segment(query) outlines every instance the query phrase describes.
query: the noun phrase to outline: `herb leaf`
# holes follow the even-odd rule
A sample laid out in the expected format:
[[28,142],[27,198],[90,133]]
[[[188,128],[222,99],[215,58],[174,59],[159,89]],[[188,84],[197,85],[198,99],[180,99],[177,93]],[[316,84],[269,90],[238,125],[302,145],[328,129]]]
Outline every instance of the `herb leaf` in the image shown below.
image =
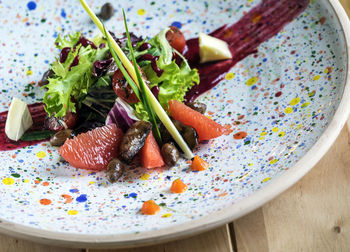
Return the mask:
[[[158,101],[153,95],[150,89],[146,85],[146,89],[148,96],[149,94],[151,104],[157,115],[174,139],[179,145],[184,152],[188,159],[195,157],[192,152],[168,116]],[[111,35],[105,32],[102,24],[100,21],[84,0],[79,0],[83,7],[89,15],[93,21],[105,36],[111,39]],[[133,77],[136,75],[134,71],[133,67],[129,60],[121,49],[115,41],[113,41],[112,46],[120,56],[123,63]]]
[[[157,86],[159,87],[158,100],[163,108],[168,108],[168,104],[170,100],[177,100],[181,102],[184,100],[185,95],[189,89],[200,82],[198,71],[195,69],[191,69],[186,59],[181,54],[171,47],[166,38],[166,33],[168,32],[169,28],[164,29],[151,39],[147,41],[152,47],[140,53],[145,54],[150,54],[154,56],[159,56],[157,63],[158,68],[163,71],[159,77],[151,66],[151,61],[141,61],[140,64],[150,83],[150,88]],[[172,57],[173,53],[176,53],[182,60],[181,64],[177,64]]]
[[133,64],[137,77],[141,92],[142,100],[142,102],[146,110],[147,111],[152,124],[153,124],[153,128],[155,135],[156,138],[159,143],[161,143],[161,137],[159,129],[157,123],[156,116],[151,105],[147,95],[146,90],[145,84],[141,76],[135,57],[134,52],[131,41],[126,20],[125,12],[123,8],[123,14],[124,22],[126,33],[128,40],[128,45],[133,63]]
[[[56,44],[57,48],[61,49],[66,47],[70,47],[67,57],[64,62],[60,62],[59,57],[53,62],[51,68],[54,72],[54,76],[48,79],[49,83],[45,87],[47,90],[43,98],[43,102],[45,103],[45,109],[49,116],[55,114],[56,117],[61,117],[65,115],[68,110],[75,113],[77,104],[79,106],[87,94],[89,89],[93,87],[95,83],[95,79],[92,75],[92,68],[93,64],[96,60],[100,60],[104,58],[108,48],[100,48],[94,49],[90,46],[84,47],[81,45],[75,45],[80,38],[80,33],[76,33],[67,37],[57,37]],[[75,59],[79,59],[77,65],[73,66],[72,64]],[[101,37],[95,37],[96,41],[102,43]],[[99,85],[108,86],[108,84],[99,82]],[[72,97],[77,103],[73,102]]]
[[[118,67],[121,71],[123,75],[124,76],[139,100],[141,100],[141,98],[139,90],[137,86],[125,69],[123,65],[114,51],[109,38],[110,37],[106,36],[107,42],[110,49],[110,51]],[[104,23],[103,24],[104,33],[107,34],[107,32]]]
[[21,138],[22,141],[28,141],[43,140],[48,138],[55,134],[55,132],[48,130],[43,130],[41,131],[36,131],[26,132]]

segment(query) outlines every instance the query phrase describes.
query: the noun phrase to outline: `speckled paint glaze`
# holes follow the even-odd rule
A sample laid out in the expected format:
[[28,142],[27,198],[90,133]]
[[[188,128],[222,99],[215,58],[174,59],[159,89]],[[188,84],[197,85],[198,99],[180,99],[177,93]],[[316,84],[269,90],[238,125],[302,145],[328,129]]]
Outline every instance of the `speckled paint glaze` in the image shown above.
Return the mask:
[[[211,168],[202,172],[190,172],[188,161],[182,160],[176,167],[152,170],[135,167],[131,169],[115,184],[110,184],[106,181],[104,172],[94,172],[75,169],[59,161],[57,149],[44,143],[17,150],[0,153],[0,215],[3,220],[45,230],[84,234],[129,234],[161,229],[190,221],[226,208],[245,198],[271,182],[295,164],[312,146],[325,130],[333,116],[342,96],[346,74],[346,52],[344,40],[338,20],[326,2],[312,0],[307,10],[274,37],[260,46],[257,53],[249,56],[232,68],[219,85],[198,99],[208,104],[208,115],[220,123],[230,125],[232,133],[202,145],[195,152],[210,162]],[[57,34],[81,30],[89,37],[99,33],[76,1],[18,1],[14,7],[12,0],[0,1],[0,32],[1,42],[0,61],[1,111],[5,110],[14,95],[30,103],[37,102],[44,94],[35,84],[57,54],[53,44]],[[135,1],[131,4],[124,0],[115,9],[126,8],[130,30],[139,35],[152,36],[166,26],[173,24],[181,28],[187,38],[195,37],[200,32],[210,32],[224,24],[235,22],[260,1]],[[151,198],[162,207],[161,212],[154,216],[144,216],[139,213],[143,202]],[[117,12],[106,25],[118,35],[123,31],[121,12]],[[173,180],[179,178],[189,186],[184,194],[172,194],[169,189]],[[102,5],[103,1],[88,1],[95,11]]]

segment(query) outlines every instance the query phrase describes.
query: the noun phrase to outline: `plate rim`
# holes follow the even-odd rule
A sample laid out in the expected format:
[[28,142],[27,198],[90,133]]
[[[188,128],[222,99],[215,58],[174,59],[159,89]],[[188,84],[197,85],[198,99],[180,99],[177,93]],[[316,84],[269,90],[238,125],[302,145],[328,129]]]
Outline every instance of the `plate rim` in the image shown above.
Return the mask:
[[206,216],[185,223],[154,231],[148,231],[135,234],[98,235],[67,233],[45,230],[14,223],[0,218],[0,233],[18,238],[50,245],[78,248],[121,248],[134,247],[157,244],[186,237],[191,236],[207,231],[232,221],[260,207],[288,189],[298,181],[315,166],[318,161],[324,156],[333,144],[346,123],[350,113],[350,58],[349,54],[350,50],[350,20],[343,7],[338,0],[325,0],[332,6],[342,30],[342,34],[345,38],[346,50],[346,74],[344,90],[338,107],[331,121],[326,129],[317,141],[301,159],[293,166],[279,177],[274,179],[267,185],[253,194],[222,210],[216,211]]

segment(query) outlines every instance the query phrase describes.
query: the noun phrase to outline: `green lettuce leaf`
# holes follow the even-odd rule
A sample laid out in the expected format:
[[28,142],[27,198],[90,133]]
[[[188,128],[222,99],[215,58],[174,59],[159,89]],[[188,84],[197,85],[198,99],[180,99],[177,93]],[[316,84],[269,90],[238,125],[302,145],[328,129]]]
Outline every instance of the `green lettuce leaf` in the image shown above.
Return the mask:
[[142,102],[138,102],[138,103],[132,105],[132,107],[133,107],[135,111],[134,111],[136,116],[142,121],[148,121],[150,120],[149,117],[148,113],[144,107],[143,103]]
[[[105,58],[106,54],[109,50],[107,46],[103,48],[93,49],[90,45],[86,47],[79,45],[75,47],[80,37],[80,33],[76,33],[63,38],[58,36],[55,43],[57,48],[61,49],[65,47],[70,47],[71,49],[64,63],[60,63],[59,58],[58,58],[52,63],[51,68],[54,72],[54,77],[49,78],[49,82],[45,87],[47,90],[42,101],[45,103],[45,109],[50,116],[54,114],[57,117],[61,117],[65,115],[67,111],[76,112],[76,103],[79,106],[87,94],[89,89],[95,86],[99,87],[110,84],[106,81],[96,81],[96,78],[92,76],[92,66],[95,61]],[[101,36],[92,39],[92,40],[98,48],[102,42],[105,42]],[[80,57],[78,65],[71,67],[70,66],[76,56]]]
[[62,49],[66,47],[73,47],[76,45],[80,38],[81,34],[80,32],[77,32],[73,34],[69,34],[68,36],[61,37],[61,36],[59,33],[55,42],[55,44],[58,49]]
[[[139,53],[139,56],[148,53],[154,56],[159,56],[157,63],[158,66],[163,72],[159,78],[152,68],[150,62],[144,61],[142,62],[142,68],[146,75],[150,83],[150,88],[157,86],[159,87],[159,92],[158,99],[161,105],[167,109],[169,100],[177,100],[182,102],[187,91],[194,85],[199,83],[199,75],[197,69],[191,69],[184,57],[182,63],[179,67],[172,58],[175,51],[168,42],[166,38],[166,34],[169,29],[168,28],[163,30],[157,35],[147,42],[153,46],[151,48]],[[138,114],[142,115],[140,107],[137,113]]]

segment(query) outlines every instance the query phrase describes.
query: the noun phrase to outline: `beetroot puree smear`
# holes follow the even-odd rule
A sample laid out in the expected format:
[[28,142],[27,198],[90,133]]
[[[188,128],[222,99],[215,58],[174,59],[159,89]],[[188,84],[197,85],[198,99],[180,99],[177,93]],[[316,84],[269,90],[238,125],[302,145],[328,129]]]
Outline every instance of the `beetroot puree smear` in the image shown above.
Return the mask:
[[[0,113],[0,151],[12,150],[17,149],[36,144],[47,140],[27,141],[22,141],[20,140],[16,142],[9,139],[6,135],[5,131],[5,127],[8,111],[5,111]],[[28,105],[29,110],[32,116],[33,122],[33,126],[28,131],[43,130],[44,121],[46,117],[46,113],[44,109],[43,103],[36,103]]]
[[191,67],[198,69],[200,77],[200,84],[194,86],[187,93],[185,98],[187,102],[193,102],[198,96],[214,87],[222,80],[224,76],[234,65],[247,56],[257,51],[258,46],[278,33],[286,25],[299,15],[309,5],[309,0],[265,0],[252,9],[237,22],[231,25],[225,25],[212,32],[210,35],[227,42],[232,55],[232,59],[223,61],[203,64],[199,64],[199,47],[198,38],[191,39],[186,42],[187,46],[184,55]]

